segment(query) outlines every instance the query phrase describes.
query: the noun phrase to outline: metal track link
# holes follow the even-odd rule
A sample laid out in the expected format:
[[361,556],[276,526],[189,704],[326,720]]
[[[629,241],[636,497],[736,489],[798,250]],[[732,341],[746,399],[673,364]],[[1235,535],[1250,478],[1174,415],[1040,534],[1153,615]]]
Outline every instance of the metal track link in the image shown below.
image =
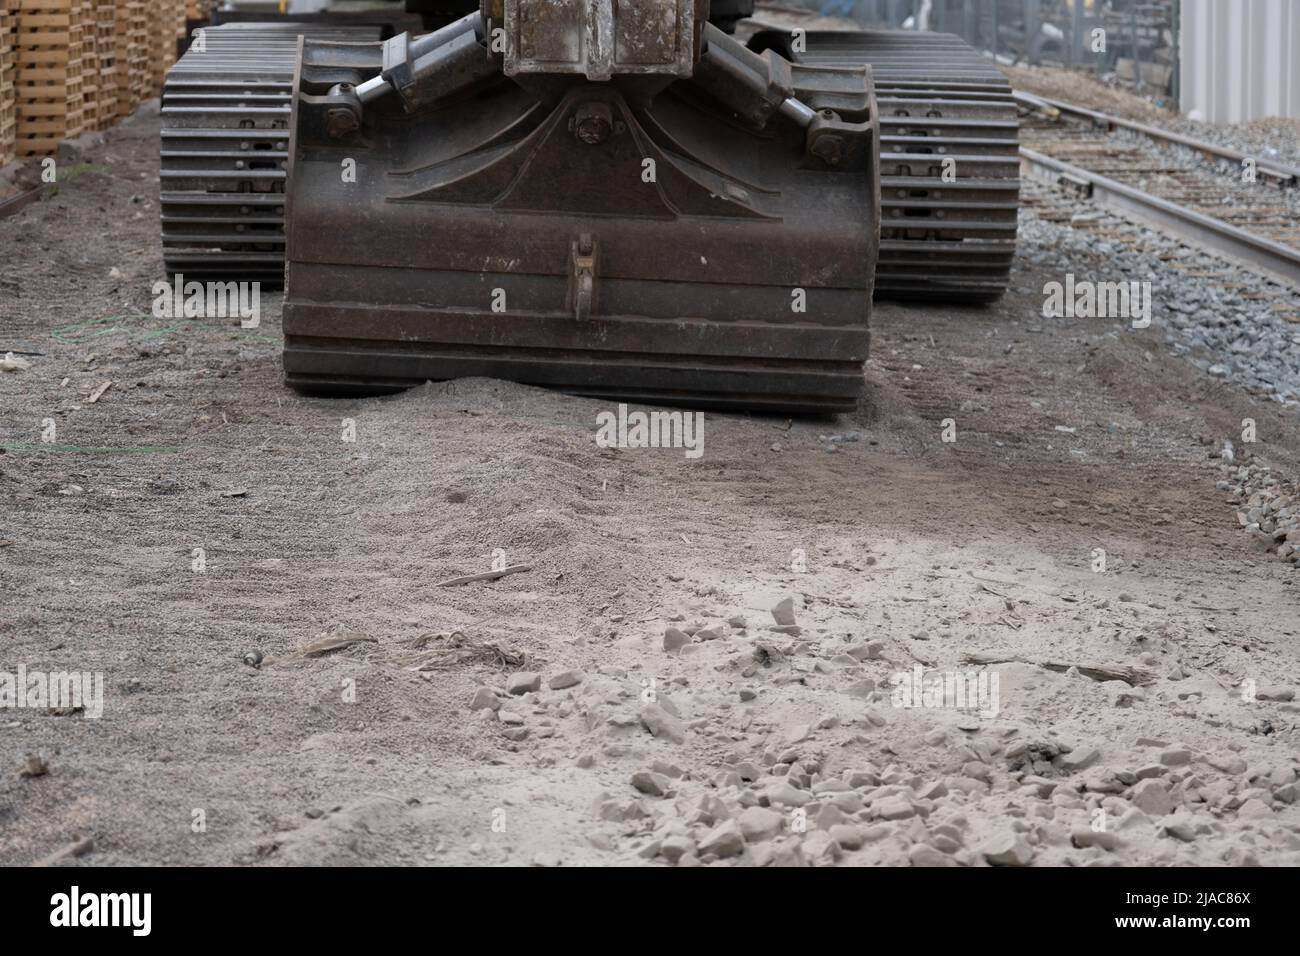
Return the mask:
[[192,46],[170,70],[163,88],[161,111],[161,231],[166,271],[202,279],[245,279],[280,285],[284,269],[284,193],[293,81],[298,35],[320,40],[375,40],[381,35],[379,27],[299,23],[229,23],[203,30],[203,50]]
[[759,34],[758,45],[772,45],[800,63],[831,66],[872,65],[881,123],[881,244],[875,297],[969,303],[992,302],[1006,290],[1015,250],[1019,201],[1018,111],[1008,81],[997,68],[958,37],[947,33],[867,32],[808,32],[805,53],[792,52],[788,35]]

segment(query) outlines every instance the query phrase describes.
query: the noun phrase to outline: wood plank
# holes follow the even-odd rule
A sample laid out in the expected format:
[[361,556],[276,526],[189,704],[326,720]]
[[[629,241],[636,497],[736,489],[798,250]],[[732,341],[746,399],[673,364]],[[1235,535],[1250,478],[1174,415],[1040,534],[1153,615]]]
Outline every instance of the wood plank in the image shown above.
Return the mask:
[[[43,26],[48,26],[69,28],[73,26],[73,20],[70,13],[23,13],[20,19],[20,30]],[[80,29],[80,25],[77,25],[76,29]]]

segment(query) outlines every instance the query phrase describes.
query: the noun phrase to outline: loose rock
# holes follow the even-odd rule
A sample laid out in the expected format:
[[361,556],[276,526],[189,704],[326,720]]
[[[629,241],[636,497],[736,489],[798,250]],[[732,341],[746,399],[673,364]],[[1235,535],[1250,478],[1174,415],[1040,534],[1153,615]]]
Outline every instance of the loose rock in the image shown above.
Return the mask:
[[908,850],[908,858],[913,867],[949,867],[957,865],[951,857],[932,846],[925,844],[915,844]]
[[700,854],[712,854],[720,859],[732,857],[739,855],[744,851],[744,839],[738,824],[736,820],[727,820],[713,828],[700,842],[699,847]]
[[560,690],[569,688],[577,685],[583,682],[585,676],[581,670],[571,669],[559,673],[551,677],[548,683],[548,687],[552,690]]
[[785,817],[776,811],[768,808],[755,806],[743,810],[736,819],[742,834],[747,841],[754,842],[769,839],[782,832],[785,826]]
[[668,627],[665,631],[663,642],[663,650],[668,653],[676,653],[680,651],[682,647],[690,643],[691,639],[686,633],[675,627]]
[[650,771],[639,771],[631,776],[631,785],[640,792],[651,796],[662,797],[668,795],[672,787],[671,780],[665,775]]
[[1156,779],[1147,779],[1139,782],[1133,789],[1129,799],[1134,805],[1147,814],[1154,816],[1162,816],[1171,812],[1174,808],[1174,802],[1163,782]]
[[771,609],[771,613],[778,626],[788,627],[797,625],[794,609],[794,602],[792,598],[788,597],[781,601]]
[[680,719],[670,714],[658,704],[650,704],[641,709],[640,716],[641,722],[653,736],[670,740],[676,743],[684,743],[686,735],[685,727]]
[[541,684],[541,674],[534,672],[517,672],[509,676],[507,683],[507,692],[512,695],[519,695],[540,690]]
[[1099,831],[1086,828],[1077,828],[1071,832],[1071,841],[1076,847],[1083,848],[1097,846],[1109,851],[1113,850],[1119,845],[1120,840],[1117,834],[1106,830]]
[[994,838],[984,845],[980,852],[991,865],[1020,867],[1030,865],[1035,851],[1022,837],[1013,833],[1005,833]]
[[479,687],[475,692],[469,706],[472,711],[487,709],[495,711],[499,710],[501,706],[501,701],[491,689],[487,687]]

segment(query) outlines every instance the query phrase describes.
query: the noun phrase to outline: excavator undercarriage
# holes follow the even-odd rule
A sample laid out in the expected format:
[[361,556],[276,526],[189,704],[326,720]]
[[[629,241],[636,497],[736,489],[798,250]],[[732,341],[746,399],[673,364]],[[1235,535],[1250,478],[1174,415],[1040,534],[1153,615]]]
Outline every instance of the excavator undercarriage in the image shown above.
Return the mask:
[[619,400],[792,412],[834,412],[852,408],[861,396],[872,292],[984,302],[1003,291],[1014,245],[1017,189],[1015,112],[1000,74],[953,38],[915,33],[757,34],[745,45],[710,21],[707,0],[484,0],[481,8],[429,34],[391,33],[373,25],[229,25],[206,30],[204,53],[187,52],[170,75],[163,101],[163,231],[168,269],[188,276],[275,280],[286,261],[285,378],[295,389],[326,394],[375,394],[464,375],[486,375]]

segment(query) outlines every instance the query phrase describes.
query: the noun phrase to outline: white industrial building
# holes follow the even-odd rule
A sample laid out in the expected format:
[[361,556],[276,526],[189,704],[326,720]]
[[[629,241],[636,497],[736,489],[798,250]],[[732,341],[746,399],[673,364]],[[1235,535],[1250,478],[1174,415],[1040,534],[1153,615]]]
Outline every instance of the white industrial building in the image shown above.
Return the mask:
[[1300,118],[1300,0],[1180,0],[1180,104],[1183,112],[1214,123],[1232,123],[1272,116]]

